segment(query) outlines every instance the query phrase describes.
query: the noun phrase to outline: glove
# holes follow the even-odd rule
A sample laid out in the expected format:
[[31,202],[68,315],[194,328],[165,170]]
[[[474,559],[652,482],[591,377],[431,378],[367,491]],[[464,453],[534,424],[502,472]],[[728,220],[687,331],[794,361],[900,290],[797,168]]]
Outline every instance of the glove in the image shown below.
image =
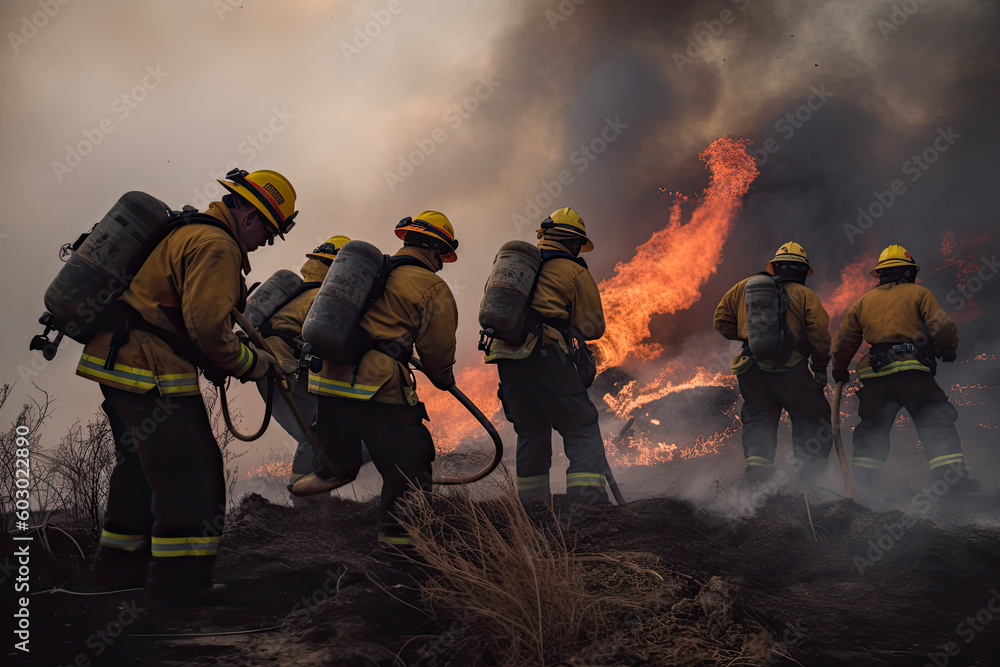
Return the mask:
[[272,355],[257,348],[251,346],[250,349],[254,357],[253,363],[249,371],[239,378],[241,382],[254,381],[266,375],[277,365],[277,361]]
[[834,367],[832,374],[834,381],[838,383],[842,382],[846,383],[850,381],[849,378],[849,372],[847,368],[841,368]]
[[949,363],[955,361],[957,356],[955,352],[952,352],[941,355],[942,362]]

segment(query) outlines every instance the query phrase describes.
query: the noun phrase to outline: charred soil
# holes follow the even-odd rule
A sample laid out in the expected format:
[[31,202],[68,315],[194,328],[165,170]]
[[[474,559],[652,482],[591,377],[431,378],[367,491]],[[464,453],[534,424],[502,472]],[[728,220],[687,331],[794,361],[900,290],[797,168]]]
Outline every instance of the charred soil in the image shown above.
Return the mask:
[[[918,518],[895,511],[873,511],[847,500],[807,504],[802,493],[771,495],[750,517],[726,518],[673,498],[651,498],[616,507],[573,506],[557,495],[553,507],[540,503],[528,507],[529,517],[542,528],[557,526],[574,553],[582,556],[588,595],[630,599],[606,618],[598,643],[581,636],[574,649],[548,665],[928,665],[996,665],[1000,650],[1000,576],[1000,533],[996,529]],[[96,596],[44,593],[31,596],[31,665],[309,665],[378,666],[499,664],[470,634],[485,631],[459,615],[429,612],[419,586],[434,574],[379,549],[374,536],[376,505],[336,499],[311,509],[292,509],[250,494],[230,516],[216,568],[216,580],[227,585],[223,606],[183,609],[151,604],[139,590]],[[32,591],[39,591],[72,582],[85,568],[77,548],[62,533],[48,531],[56,561],[33,545]],[[995,501],[977,500],[973,509],[981,516],[1000,513]],[[9,665],[28,656],[7,648]],[[963,505],[951,505],[952,515],[963,515]],[[5,535],[5,551],[12,552],[10,536]]]

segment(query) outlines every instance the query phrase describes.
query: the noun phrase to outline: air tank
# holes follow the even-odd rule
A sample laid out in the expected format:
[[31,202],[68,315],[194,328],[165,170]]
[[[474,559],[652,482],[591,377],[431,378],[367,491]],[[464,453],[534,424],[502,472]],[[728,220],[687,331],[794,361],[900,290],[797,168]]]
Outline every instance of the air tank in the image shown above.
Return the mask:
[[497,253],[490,276],[487,281],[479,312],[479,322],[484,331],[495,338],[517,343],[523,342],[527,334],[527,320],[526,316],[541,263],[541,253],[533,244],[516,240],[505,243]]
[[122,196],[111,209],[94,227],[79,246],[70,256],[45,293],[44,304],[51,316],[47,325],[82,343],[87,343],[96,333],[113,328],[116,324],[114,303],[127,287],[147,257],[167,233],[170,220],[170,210],[164,203],[145,193],[133,191]]
[[785,323],[784,319],[788,306],[787,293],[777,285],[772,277],[765,275],[756,275],[748,280],[745,286],[744,300],[748,338],[748,345],[755,356],[767,360],[777,360],[783,352]]
[[339,250],[327,273],[303,324],[302,335],[304,342],[312,344],[312,354],[339,364],[352,364],[357,362],[367,348],[367,341],[359,325],[361,316],[367,308],[369,296],[383,265],[384,256],[378,248],[364,241],[355,240],[347,243]]
[[304,282],[297,273],[284,269],[280,269],[271,276],[252,292],[248,298],[244,314],[250,324],[256,328],[261,326],[269,320],[276,313],[302,292]]

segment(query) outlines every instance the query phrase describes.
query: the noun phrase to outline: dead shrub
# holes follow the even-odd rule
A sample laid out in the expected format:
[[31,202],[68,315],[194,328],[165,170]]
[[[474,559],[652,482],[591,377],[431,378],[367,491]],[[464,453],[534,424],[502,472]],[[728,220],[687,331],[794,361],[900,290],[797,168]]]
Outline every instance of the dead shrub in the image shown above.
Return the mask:
[[447,631],[425,643],[419,652],[427,664],[490,664],[516,666],[661,664],[680,665],[767,665],[778,648],[768,633],[742,610],[739,587],[714,576],[707,584],[662,566],[656,557],[647,553],[585,553],[572,546],[554,507],[542,521],[533,507],[530,517],[519,501],[508,471],[501,478],[502,496],[477,502],[463,486],[444,494],[409,494],[405,499],[405,528],[414,541],[415,558],[422,561],[428,578],[421,585],[424,604]]

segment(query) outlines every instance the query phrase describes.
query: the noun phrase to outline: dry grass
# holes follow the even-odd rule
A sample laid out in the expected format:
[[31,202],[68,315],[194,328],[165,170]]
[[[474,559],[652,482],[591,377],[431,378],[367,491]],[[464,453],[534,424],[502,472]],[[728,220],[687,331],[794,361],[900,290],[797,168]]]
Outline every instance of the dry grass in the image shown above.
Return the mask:
[[448,631],[424,649],[426,664],[492,664],[512,667],[597,664],[762,665],[775,646],[768,633],[752,622],[736,620],[735,588],[714,577],[707,585],[661,566],[655,555],[636,553],[592,554],[574,550],[553,509],[545,521],[535,521],[524,511],[507,472],[503,496],[477,503],[464,488],[432,496],[417,493],[407,498],[407,529],[429,575],[421,590],[426,605]]

